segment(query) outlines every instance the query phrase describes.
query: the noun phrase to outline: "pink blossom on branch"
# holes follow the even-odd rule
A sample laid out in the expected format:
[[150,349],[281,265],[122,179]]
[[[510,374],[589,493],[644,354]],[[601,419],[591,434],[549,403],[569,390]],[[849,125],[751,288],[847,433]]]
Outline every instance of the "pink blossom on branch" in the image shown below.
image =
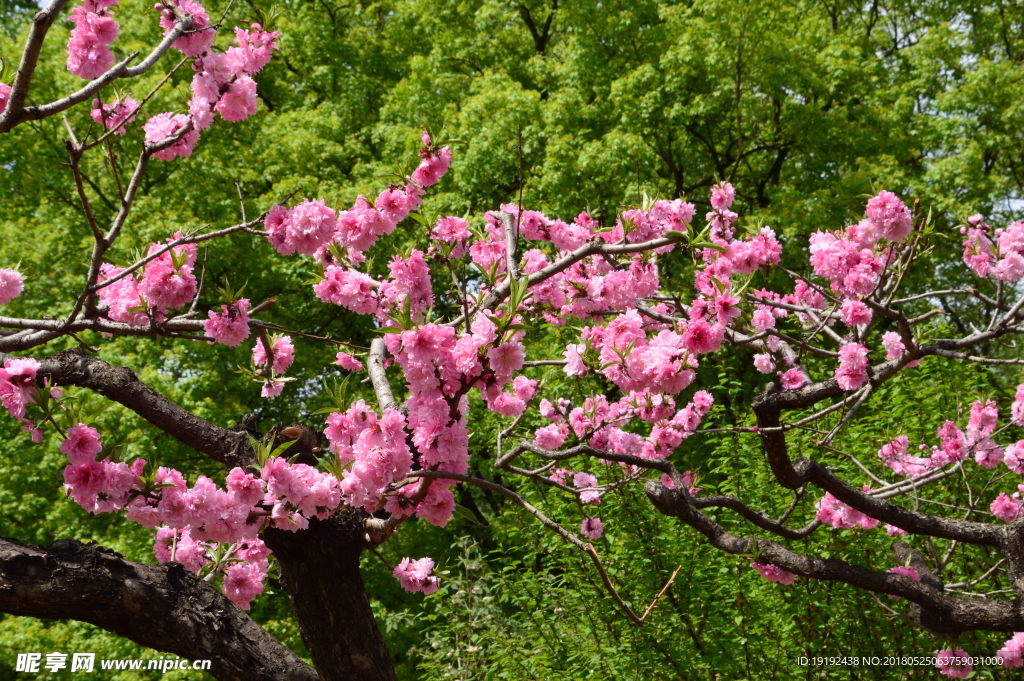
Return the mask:
[[398,579],[403,589],[412,593],[423,593],[427,595],[435,592],[439,587],[439,578],[433,574],[434,562],[429,558],[423,558],[415,561],[408,558],[404,558],[393,570],[394,577]]
[[763,578],[769,581],[785,585],[792,585],[795,581],[796,575],[770,563],[756,560],[750,563],[750,567],[755,569]]
[[122,135],[127,131],[127,126],[120,123],[133,123],[139,105],[133,98],[127,97],[122,100],[115,100],[109,105],[102,104],[101,100],[93,99],[93,107],[89,114],[96,123],[100,123],[109,130],[121,125],[113,134]]
[[[191,124],[189,117],[182,114],[161,113],[148,120],[143,126],[146,142],[150,144],[159,144],[179,135],[181,131]],[[163,160],[171,160],[177,157],[190,157],[199,137],[199,132],[193,128],[179,137],[177,141],[165,149],[154,153],[154,157]]]
[[155,5],[156,10],[161,10],[160,26],[165,29],[165,34],[170,32],[177,22],[174,12],[169,7],[173,5],[192,17],[194,31],[175,40],[173,46],[185,55],[191,57],[199,57],[208,51],[213,43],[215,32],[210,28],[210,17],[199,1],[195,0],[167,0]]
[[20,273],[10,268],[0,268],[0,305],[8,303],[12,301],[22,293],[24,289],[23,279]]
[[204,322],[204,327],[206,335],[218,343],[232,347],[237,346],[249,336],[250,332],[249,323],[248,308],[250,301],[246,299],[241,299],[230,305],[221,305],[222,311],[216,312],[212,310],[208,313],[209,319]]

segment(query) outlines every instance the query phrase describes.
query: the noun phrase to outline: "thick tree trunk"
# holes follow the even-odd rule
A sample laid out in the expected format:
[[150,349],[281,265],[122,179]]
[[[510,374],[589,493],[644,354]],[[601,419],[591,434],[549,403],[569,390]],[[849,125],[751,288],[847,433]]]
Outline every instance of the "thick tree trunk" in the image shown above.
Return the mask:
[[61,540],[45,548],[25,545],[10,539],[0,538],[0,612],[41,618],[74,619],[90,623],[151,648],[179,655],[191,660],[208,659],[212,661],[211,674],[222,681],[316,681],[316,673],[217,590],[176,563],[154,566],[125,560],[115,553],[72,540]]
[[386,647],[374,620],[359,568],[363,539],[362,513],[349,508],[324,521],[312,520],[308,529],[293,533],[280,530],[267,530],[263,537],[279,562],[283,585],[291,599],[301,633],[322,681],[393,681],[397,678]]

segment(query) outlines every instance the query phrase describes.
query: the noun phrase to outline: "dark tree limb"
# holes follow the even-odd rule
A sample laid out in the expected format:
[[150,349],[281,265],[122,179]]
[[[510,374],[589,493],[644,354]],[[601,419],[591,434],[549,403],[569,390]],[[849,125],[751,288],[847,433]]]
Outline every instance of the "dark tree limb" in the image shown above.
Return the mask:
[[[38,374],[40,378],[48,377],[58,386],[77,386],[89,389],[113,401],[121,404],[188,446],[230,467],[244,467],[254,459],[246,434],[218,426],[198,417],[181,407],[138,379],[132,369],[111,365],[76,348],[60,352],[52,357],[39,360],[42,366]],[[13,357],[0,353],[0,364]]]
[[126,561],[117,554],[72,540],[60,540],[47,547],[29,546],[0,537],[0,613],[51,619],[72,619],[87,622],[153,649],[192,659],[211,659],[211,673],[221,681],[318,681],[317,673],[218,591],[177,563],[155,566]]
[[1024,626],[1024,609],[1019,601],[955,597],[942,592],[933,580],[914,581],[906,577],[886,572],[878,572],[837,559],[819,559],[793,552],[778,544],[764,539],[741,538],[730,533],[699,510],[685,489],[670,489],[655,481],[647,481],[645,491],[652,504],[661,513],[678,518],[705,536],[714,547],[736,555],[750,555],[758,550],[760,559],[797,575],[819,580],[839,582],[877,593],[901,596],[916,604],[927,613],[926,626],[941,622],[942,629],[963,631],[978,630],[1010,632],[1021,631]]

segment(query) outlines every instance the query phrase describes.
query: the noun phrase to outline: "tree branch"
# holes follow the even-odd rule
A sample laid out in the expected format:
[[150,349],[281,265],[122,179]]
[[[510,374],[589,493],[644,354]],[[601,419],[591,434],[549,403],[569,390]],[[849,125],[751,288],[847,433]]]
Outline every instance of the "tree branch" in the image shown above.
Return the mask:
[[[72,385],[87,388],[126,407],[181,442],[229,467],[244,467],[255,459],[245,434],[218,426],[196,416],[162,395],[138,379],[131,369],[111,365],[76,348],[61,352],[50,358],[40,359],[41,367],[38,378],[49,377],[58,386]],[[0,353],[0,364],[13,356]]]

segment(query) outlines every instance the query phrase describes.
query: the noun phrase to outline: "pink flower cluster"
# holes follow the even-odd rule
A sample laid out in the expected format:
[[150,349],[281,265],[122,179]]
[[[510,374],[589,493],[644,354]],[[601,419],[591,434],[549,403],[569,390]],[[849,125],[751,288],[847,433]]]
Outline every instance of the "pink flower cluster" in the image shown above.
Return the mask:
[[115,63],[115,58],[109,46],[116,38],[120,27],[111,15],[109,8],[118,4],[118,0],[84,0],[83,6],[73,7],[69,20],[76,25],[71,32],[67,48],[67,68],[72,74],[85,79],[95,79],[105,72]]
[[[193,271],[196,258],[197,248],[195,244],[180,244],[163,252],[146,264],[141,277],[137,278],[135,271],[102,288],[97,292],[101,304],[107,307],[107,316],[113,321],[137,325],[146,323],[148,319],[147,310],[160,322],[169,309],[183,307],[190,304],[197,291],[197,281]],[[101,267],[100,284],[117,276],[124,271],[105,262]],[[165,244],[150,244],[148,255],[152,256],[166,248]],[[179,231],[167,243],[172,243],[184,236]]]
[[941,674],[950,678],[967,678],[971,673],[973,669],[972,663],[973,659],[966,651],[960,648],[951,651],[946,649],[940,650],[937,654],[934,666],[939,669]]
[[[276,397],[282,392],[285,382],[275,379],[284,374],[294,361],[294,348],[290,336],[284,335],[273,335],[270,343],[273,359],[269,375],[263,385],[261,395],[266,398]],[[257,367],[264,367],[268,361],[268,355],[262,337],[255,342],[252,353],[253,364]]]
[[867,371],[870,365],[867,348],[860,343],[848,343],[841,348],[839,354],[839,362],[834,375],[841,389],[847,391],[859,389],[868,381]]
[[1002,666],[1009,668],[1024,666],[1024,633],[1020,632],[1015,632],[1013,636],[1005,642],[1002,648],[997,651],[996,655],[1002,658]]
[[1024,223],[1017,221],[1012,222],[1007,228],[994,230],[995,243],[989,238],[990,226],[984,222],[981,215],[973,215],[968,220],[968,225],[961,228],[961,233],[965,235],[963,257],[964,262],[976,274],[981,277],[989,277],[1009,284],[1018,281],[1024,274]]
[[278,252],[285,254],[299,253],[312,256],[319,248],[333,239],[337,224],[337,214],[322,201],[311,201],[307,199],[293,209],[287,209],[279,205],[273,205],[264,223],[268,238]]
[[204,328],[206,335],[218,343],[232,347],[238,346],[250,335],[248,308],[250,301],[246,299],[240,299],[230,305],[221,305],[222,311],[217,313],[211,309],[208,313],[209,319],[204,322]]
[[[708,351],[707,336],[713,336],[720,345],[722,334],[702,319],[692,321],[683,335],[662,327],[652,338],[648,339],[648,329],[655,325],[647,324],[637,311],[630,310],[612,319],[606,326],[593,326],[584,330],[582,339],[597,351],[603,374],[625,392],[647,390],[653,393],[679,393],[693,381],[698,364],[696,356]],[[571,366],[565,366],[567,374]]]
[[68,430],[67,437],[60,446],[60,451],[68,456],[69,465],[63,471],[66,492],[85,510],[94,514],[119,510],[129,501],[132,490],[139,488],[139,478],[145,465],[145,460],[137,459],[129,465],[123,462],[113,462],[107,457],[100,461],[95,458],[102,450],[99,433],[94,429],[80,423]]
[[879,521],[865,514],[838,500],[831,493],[826,492],[824,496],[818,503],[818,510],[815,517],[820,521],[837,528],[846,529],[858,528],[871,529],[877,526]]
[[211,48],[214,38],[214,32],[210,27],[209,15],[198,0],[168,0],[155,5],[155,9],[161,12],[160,23],[161,27],[165,29],[165,35],[171,32],[177,22],[174,10],[176,8],[182,13],[191,16],[195,32],[191,32],[176,39],[173,46],[188,57],[199,57]]
[[107,129],[117,128],[113,134],[122,135],[127,131],[126,124],[134,122],[139,106],[138,102],[129,96],[122,100],[117,99],[108,105],[104,105],[100,99],[93,99],[90,115],[95,122],[101,124]]
[[[38,394],[35,384],[37,372],[42,367],[37,360],[28,358],[22,359],[6,359],[0,371],[0,402],[13,418],[24,423],[22,429],[30,433],[33,441],[37,443],[42,442],[42,433],[33,421],[25,418],[27,405],[35,402],[34,396]],[[53,387],[51,391],[54,397],[59,397],[60,393],[59,389]]]
[[[609,404],[605,396],[588,397],[582,406],[571,409],[568,401],[561,401],[558,409],[546,399],[540,402],[540,413],[554,423],[535,430],[534,444],[546,450],[557,450],[564,443],[570,432],[580,439],[585,439],[596,448],[651,460],[664,459],[685,439],[692,435],[713,404],[713,397],[705,391],[697,391],[690,403],[676,412],[674,400],[668,396],[645,391],[641,393],[632,392],[616,402]],[[620,428],[635,417],[654,425],[647,437]],[[597,497],[580,498],[585,504]]]
[[223,590],[228,597],[241,607],[248,609],[250,600],[263,591],[262,583],[267,573],[269,551],[257,537],[266,526],[292,531],[308,528],[309,518],[328,518],[341,503],[340,483],[336,478],[304,464],[291,464],[280,458],[270,458],[263,465],[258,478],[240,468],[233,468],[226,477],[226,489],[221,489],[207,477],[199,476],[191,488],[179,471],[162,467],[157,470],[151,486],[144,486],[141,477],[146,462],[137,459],[129,464],[95,459],[102,449],[98,431],[79,423],[69,430],[59,450],[68,456],[69,465],[64,470],[65,488],[69,496],[91,513],[125,510],[127,519],[149,528],[161,527],[157,533],[155,549],[160,562],[175,560],[196,573],[211,562],[213,544],[218,543],[227,546],[227,556],[242,560],[224,566]]
[[425,188],[436,184],[446,173],[449,169],[452,157],[450,149],[446,147],[441,148],[434,145],[428,133],[424,132],[422,136],[423,147],[420,153],[421,162],[411,175],[412,181],[421,187]]
[[439,578],[433,574],[434,562],[429,558],[423,558],[415,561],[405,557],[394,569],[393,576],[398,579],[403,589],[412,593],[421,593],[428,595],[435,592],[439,587]]
[[895,194],[884,190],[868,201],[865,218],[858,224],[836,232],[816,232],[810,239],[811,263],[817,275],[829,280],[832,290],[848,298],[853,298],[871,293],[886,262],[888,246],[879,248],[879,243],[883,241],[889,244],[901,242],[913,229],[911,213]]
[[154,157],[163,160],[171,160],[177,157],[189,157],[199,139],[199,132],[190,118],[183,114],[160,113],[148,120],[143,126],[146,144],[159,145],[167,142],[172,139],[176,140],[165,148],[153,153]]
[[20,273],[10,268],[0,268],[0,305],[9,303],[23,292],[24,288],[23,278]]
[[[367,292],[357,293],[352,284],[358,289],[367,277],[353,270],[349,271],[326,249],[333,242],[348,250],[349,264],[356,265],[364,260],[363,253],[371,248],[380,236],[392,233],[397,225],[422,203],[423,187],[431,186],[448,170],[452,154],[448,148],[437,149],[427,144],[421,152],[422,162],[410,181],[403,187],[393,184],[380,193],[372,205],[363,195],[358,197],[353,207],[337,215],[321,202],[307,202],[289,211],[280,206],[273,207],[265,223],[268,240],[282,254],[300,253],[315,257],[325,268],[325,278],[314,290],[322,301],[346,306],[360,314],[376,311],[375,305],[365,301]],[[351,282],[349,274],[358,276]],[[457,227],[451,236],[458,233]]]
[[237,123],[256,113],[257,105],[257,85],[253,78],[269,61],[276,46],[277,32],[265,32],[259,24],[251,24],[251,32],[235,27],[235,45],[223,53],[213,51],[207,46],[200,54],[190,55],[198,57],[193,65],[196,72],[191,84],[193,96],[188,106],[196,131],[208,129],[213,122],[215,114],[219,114],[225,121]]
[[8,101],[10,96],[11,90],[11,86],[0,82],[0,115],[2,115],[6,109]]
[[163,160],[190,156],[203,130],[209,129],[218,113],[227,122],[240,122],[257,111],[257,87],[253,77],[269,62],[279,33],[263,31],[259,24],[252,24],[249,31],[235,27],[235,44],[222,54],[212,50],[216,29],[211,26],[208,14],[198,0],[167,0],[156,5],[161,12],[160,25],[169,33],[178,22],[174,10],[191,16],[195,29],[176,39],[172,45],[187,56],[196,58],[192,66],[196,72],[191,84],[193,95],[190,101],[188,114],[160,113],[145,123],[146,142],[151,145],[163,144],[173,137],[178,141],[152,155]]
[[600,518],[592,517],[587,517],[582,521],[581,528],[581,533],[590,540],[595,541],[599,539],[603,534],[604,529],[603,524]]
[[[406,419],[398,410],[386,409],[380,418],[361,400],[351,405],[347,412],[333,412],[327,418],[325,432],[341,465],[352,464],[344,470],[341,488],[346,503],[372,513],[377,510],[387,486],[404,478],[411,470],[413,458],[407,442]],[[399,504],[399,500],[394,495],[387,500],[390,505]],[[409,514],[403,510],[400,515]]]
[[758,560],[756,560],[750,563],[750,567],[755,569],[763,578],[769,581],[785,585],[792,585],[795,581],[796,575],[781,568],[773,564]]

